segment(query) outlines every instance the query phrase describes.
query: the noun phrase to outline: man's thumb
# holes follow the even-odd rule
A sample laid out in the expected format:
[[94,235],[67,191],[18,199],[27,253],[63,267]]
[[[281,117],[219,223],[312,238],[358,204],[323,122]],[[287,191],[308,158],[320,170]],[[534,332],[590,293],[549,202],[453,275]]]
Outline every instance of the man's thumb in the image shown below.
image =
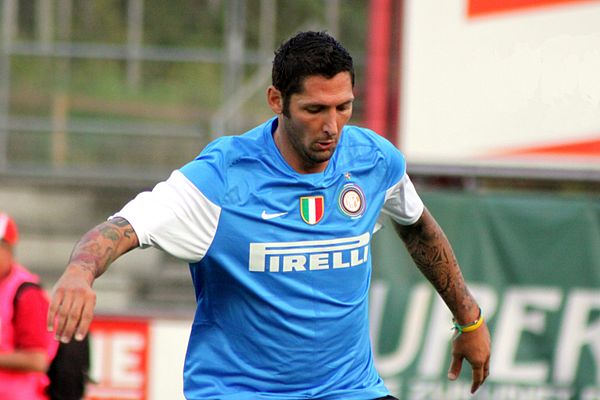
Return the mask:
[[456,380],[458,377],[460,373],[462,366],[462,357],[452,356],[452,359],[450,367],[448,373],[448,379],[452,381]]

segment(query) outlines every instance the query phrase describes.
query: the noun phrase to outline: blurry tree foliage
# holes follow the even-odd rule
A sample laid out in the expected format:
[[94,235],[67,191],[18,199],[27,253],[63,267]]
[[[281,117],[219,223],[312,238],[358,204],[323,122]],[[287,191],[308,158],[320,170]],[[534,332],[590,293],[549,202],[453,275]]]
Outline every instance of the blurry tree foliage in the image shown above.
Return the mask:
[[[164,163],[177,165],[195,155],[210,138],[211,119],[224,101],[225,58],[227,39],[227,12],[230,0],[143,0],[141,48],[166,54],[173,51],[213,54],[217,61],[139,60],[139,84],[131,85],[127,75],[128,60],[114,54],[125,54],[128,43],[128,11],[131,0],[57,0],[51,2],[52,55],[21,53],[11,55],[10,94],[10,116],[12,121],[47,118],[47,129],[25,129],[9,134],[9,161],[36,163],[51,162],[52,131],[57,129],[57,119],[66,119],[68,130],[65,144],[68,148],[67,159],[60,164],[75,167],[86,162],[91,165],[112,163],[126,165],[135,159],[138,164],[150,152],[172,153],[164,156]],[[275,21],[271,47],[275,47],[310,22],[316,29],[327,30],[327,0],[275,0]],[[366,40],[368,0],[343,0],[339,2],[338,39],[351,51],[357,62],[357,85],[361,84]],[[241,84],[256,77],[261,26],[261,0],[245,0],[244,44],[246,61],[242,67]],[[40,0],[18,1],[17,43],[29,43],[33,49],[40,44]],[[236,117],[248,128],[258,121],[271,116],[264,99],[264,90],[255,94]],[[167,124],[164,135],[172,135],[167,144],[157,139],[145,138],[141,147],[139,136],[131,136],[124,131],[148,131],[144,125],[131,124]],[[71,4],[72,14],[69,39],[60,38],[60,4]],[[84,52],[69,58],[57,56],[60,45],[64,49]],[[89,55],[98,49],[112,51],[111,55]],[[354,119],[359,121],[361,108],[358,100]],[[96,128],[84,132],[72,126],[89,126]],[[126,133],[105,135],[111,129]],[[67,101],[61,100],[59,96],[67,96]]]
[[[183,101],[202,107],[215,108],[221,103],[220,92],[222,65],[198,65],[199,63],[142,61],[143,83],[139,89],[131,92],[123,82],[125,61],[90,58],[76,58],[70,60],[70,91],[74,94],[84,94],[108,99],[121,98],[158,103]],[[193,49],[197,48],[222,52],[225,44],[225,26],[226,0],[143,0],[143,23],[142,46]],[[71,41],[77,44],[102,44],[125,45],[127,40],[127,20],[128,0],[80,0],[72,2],[73,11]],[[277,16],[275,30],[274,47],[309,21],[315,22],[320,29],[325,29],[325,0],[275,0]],[[27,89],[35,88],[38,93],[49,92],[55,88],[54,58],[32,56],[17,56],[12,58],[17,67],[13,69],[13,87]],[[340,39],[360,61],[364,52],[368,0],[345,0],[340,2]],[[259,46],[260,12],[260,0],[246,0],[245,46],[248,51],[257,51]],[[36,39],[36,7],[38,1],[19,2],[18,39],[32,41]],[[250,74],[255,68],[250,63],[245,69]]]

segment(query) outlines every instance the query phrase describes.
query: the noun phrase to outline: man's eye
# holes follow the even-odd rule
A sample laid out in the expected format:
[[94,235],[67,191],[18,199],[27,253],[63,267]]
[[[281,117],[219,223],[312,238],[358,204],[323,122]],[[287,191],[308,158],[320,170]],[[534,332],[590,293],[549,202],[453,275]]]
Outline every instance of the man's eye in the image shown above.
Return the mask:
[[307,112],[312,113],[319,113],[321,111],[321,107],[308,107],[306,108]]

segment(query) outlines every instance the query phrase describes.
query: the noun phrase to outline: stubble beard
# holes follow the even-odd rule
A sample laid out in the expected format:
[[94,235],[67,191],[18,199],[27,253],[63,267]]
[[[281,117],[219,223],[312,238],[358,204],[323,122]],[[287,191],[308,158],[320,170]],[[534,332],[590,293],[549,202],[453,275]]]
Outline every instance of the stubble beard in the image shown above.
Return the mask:
[[291,146],[296,153],[300,158],[304,166],[308,168],[314,167],[330,160],[334,153],[338,143],[334,143],[330,149],[326,150],[313,149],[318,145],[315,141],[307,144],[302,140],[304,136],[301,129],[297,128],[294,123],[290,118],[284,116],[285,122],[286,122],[284,131]]

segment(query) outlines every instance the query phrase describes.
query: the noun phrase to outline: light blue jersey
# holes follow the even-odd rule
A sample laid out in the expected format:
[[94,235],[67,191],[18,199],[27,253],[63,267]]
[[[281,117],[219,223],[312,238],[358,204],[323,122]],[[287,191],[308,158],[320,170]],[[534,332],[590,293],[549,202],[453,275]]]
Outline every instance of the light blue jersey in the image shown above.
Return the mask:
[[273,119],[241,136],[224,137],[210,144],[199,156],[149,193],[141,194],[119,213],[132,224],[143,246],[156,246],[188,261],[198,301],[184,368],[184,390],[187,399],[323,399],[366,400],[386,396],[388,392],[375,369],[369,338],[368,294],[371,272],[370,242],[379,213],[384,207],[399,223],[412,224],[420,217],[423,206],[407,176],[403,157],[393,145],[373,132],[354,126],[345,126],[336,150],[324,173],[298,174],[284,161],[272,138],[278,120]]

